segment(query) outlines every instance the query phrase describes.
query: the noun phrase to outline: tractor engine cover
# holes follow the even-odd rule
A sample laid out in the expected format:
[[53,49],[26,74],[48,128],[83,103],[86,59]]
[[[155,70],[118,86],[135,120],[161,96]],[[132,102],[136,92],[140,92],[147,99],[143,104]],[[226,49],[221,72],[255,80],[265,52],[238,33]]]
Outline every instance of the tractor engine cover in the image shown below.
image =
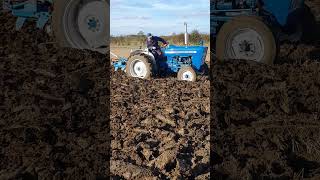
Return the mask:
[[[200,71],[201,67],[205,62],[206,55],[207,51],[208,48],[203,46],[175,46],[171,45],[163,51],[168,60],[173,59],[174,59],[178,56],[182,61],[182,56],[184,61],[187,59],[191,60],[191,64],[193,68],[197,71]],[[172,64],[172,66],[175,66],[175,64]]]

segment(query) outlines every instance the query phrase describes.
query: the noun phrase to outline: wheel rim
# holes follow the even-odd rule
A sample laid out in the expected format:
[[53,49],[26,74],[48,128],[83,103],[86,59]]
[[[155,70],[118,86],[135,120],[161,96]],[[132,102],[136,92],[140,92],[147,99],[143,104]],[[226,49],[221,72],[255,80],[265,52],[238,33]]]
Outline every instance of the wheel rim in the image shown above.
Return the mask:
[[256,31],[252,29],[248,28],[244,28],[246,29],[240,29],[234,32],[228,37],[226,42],[225,53],[227,56],[227,58],[235,59],[239,59],[252,60],[260,62],[262,59],[264,55],[265,49],[262,36]]
[[[81,4],[79,0],[70,0],[66,6],[67,6],[65,10],[64,15],[62,20],[64,33],[69,44],[73,47],[83,49],[93,49],[103,45],[101,44],[106,44],[106,38],[102,36],[107,34],[106,30],[106,25],[107,17],[105,12],[107,8],[107,3],[102,1],[93,1]],[[88,25],[88,20],[90,22]]]
[[137,59],[132,62],[132,67],[131,65],[130,72],[131,76],[135,77],[144,78],[146,77],[147,73],[147,67],[143,61]]
[[187,81],[192,81],[194,77],[193,73],[190,71],[186,71],[182,73],[182,80]]
[[88,3],[82,7],[79,13],[78,20],[78,27],[81,34],[87,42],[91,48],[94,48],[106,45],[106,34],[108,34],[107,29],[107,16],[106,11],[107,7],[107,3],[103,1],[93,1]]

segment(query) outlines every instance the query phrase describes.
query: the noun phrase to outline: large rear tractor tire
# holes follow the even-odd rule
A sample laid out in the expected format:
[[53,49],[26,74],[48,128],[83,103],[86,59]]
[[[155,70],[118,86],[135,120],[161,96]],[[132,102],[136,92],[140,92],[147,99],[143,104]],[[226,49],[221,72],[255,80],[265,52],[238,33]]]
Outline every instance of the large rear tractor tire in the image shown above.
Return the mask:
[[302,20],[300,21],[302,24],[302,40],[311,42],[319,40],[319,28],[317,25],[317,21],[316,16],[315,12],[312,12],[311,8],[306,5],[303,8],[303,13]]
[[272,64],[276,57],[277,53],[277,48],[276,41],[274,37],[273,33],[268,26],[257,17],[244,16],[240,16],[233,19],[223,25],[219,32],[217,36],[216,46],[216,50],[217,60],[222,61],[228,59],[236,59],[251,60],[267,64]]
[[205,63],[201,66],[200,70],[202,75],[208,75],[209,73],[209,67],[207,63]]
[[150,60],[147,56],[143,55],[134,55],[130,57],[129,58],[126,65],[126,72],[129,77],[134,77],[144,79],[149,79],[152,77],[153,71],[152,64]]
[[70,47],[80,49],[87,49],[100,51],[102,49],[107,48],[108,42],[110,25],[109,21],[109,3],[105,0],[54,0],[54,8],[52,16],[52,28],[56,39],[60,46],[65,47]]
[[284,40],[288,40],[291,42],[295,42],[304,41],[302,42],[314,41],[318,34],[317,29],[315,17],[312,13],[310,8],[306,5],[304,5],[304,6],[290,13],[287,19],[287,23],[285,27],[284,28],[284,33],[288,35],[287,39]]
[[189,81],[193,82],[196,81],[197,74],[196,73],[193,68],[189,66],[184,66],[186,67],[182,67],[178,72],[177,76],[178,80],[185,81]]

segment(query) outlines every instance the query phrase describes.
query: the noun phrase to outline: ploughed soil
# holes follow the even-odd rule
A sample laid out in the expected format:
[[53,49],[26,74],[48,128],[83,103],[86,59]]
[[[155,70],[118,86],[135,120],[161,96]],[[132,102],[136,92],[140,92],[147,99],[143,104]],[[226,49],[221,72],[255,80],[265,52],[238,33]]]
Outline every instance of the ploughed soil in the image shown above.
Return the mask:
[[[29,23],[19,32],[14,30],[15,18],[3,13],[0,16],[0,57],[1,61],[0,122],[0,179],[23,179],[27,178],[50,179],[80,179],[85,176],[87,179],[106,178],[111,175],[112,179],[141,179],[186,178],[209,179],[209,154],[210,150],[209,139],[209,125],[210,115],[209,98],[210,86],[208,78],[199,76],[199,81],[195,83],[180,82],[174,77],[157,79],[149,81],[128,78],[124,73],[111,71],[110,62],[107,56],[95,52],[65,48],[59,48],[52,37],[34,27],[34,23]],[[111,80],[111,104],[109,97],[110,78]],[[112,153],[111,164],[109,154]]]
[[[213,63],[211,70],[211,151],[212,177],[234,179],[320,179],[320,52],[319,33],[316,33],[311,41],[302,42],[297,45],[293,44],[285,44],[281,46],[279,56],[274,65],[265,65],[249,61],[234,60]],[[316,13],[320,6],[312,6],[312,11]],[[319,1],[310,1],[306,3],[319,5]]]
[[0,13],[0,85],[1,89],[0,94],[0,179],[80,179],[85,176],[87,179],[108,178],[109,166],[108,160],[110,156],[109,119],[109,76],[108,72],[109,66],[106,55],[88,51],[84,51],[65,48],[58,48],[47,34],[35,28],[34,23],[28,23],[20,32],[14,31],[15,19],[8,14]]
[[234,60],[221,63],[216,62],[212,67],[212,90],[211,113],[212,117],[211,130],[211,154],[212,172],[211,177],[215,177],[235,179],[267,179],[298,179],[305,178],[320,179],[320,60],[320,47],[318,43],[312,44],[302,44],[298,45],[286,44],[282,46],[280,56],[275,65],[270,66],[248,61]]
[[237,60],[211,64],[211,77],[198,77],[197,82],[193,83],[177,81],[176,77],[158,78],[149,81],[129,78],[122,72],[114,72],[111,68],[107,56],[95,52],[57,47],[55,42],[43,32],[36,30],[34,24],[29,24],[18,32],[14,30],[14,18],[1,12],[0,17],[0,84],[0,179],[22,179],[26,178],[51,179],[79,179],[83,177],[90,179],[103,179],[111,175],[111,179],[207,179],[211,178],[252,179],[263,178],[267,179],[320,178],[320,79],[320,43],[294,45],[290,44],[283,45],[278,60],[272,66]]
[[209,171],[210,134],[209,130],[210,118],[209,88],[210,84],[207,77],[199,77],[198,81],[194,83],[178,81],[175,77],[163,78],[157,78],[152,81],[129,78],[122,72],[112,72],[111,87],[111,145],[112,151],[111,168],[111,172],[114,178],[137,179],[184,179],[189,178],[194,179],[209,179]]

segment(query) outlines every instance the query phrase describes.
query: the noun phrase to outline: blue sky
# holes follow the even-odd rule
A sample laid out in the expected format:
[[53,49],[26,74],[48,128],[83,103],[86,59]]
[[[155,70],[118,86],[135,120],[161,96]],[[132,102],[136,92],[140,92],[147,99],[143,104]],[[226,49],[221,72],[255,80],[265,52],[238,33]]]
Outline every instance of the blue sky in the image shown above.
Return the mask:
[[110,0],[111,5],[110,10],[111,10],[110,15],[111,35],[120,35],[137,34],[139,31],[150,32],[156,35],[170,35],[173,33],[177,33],[184,32],[184,22],[187,22],[189,27],[189,31],[196,29],[204,33],[210,33],[210,9],[209,0]]

